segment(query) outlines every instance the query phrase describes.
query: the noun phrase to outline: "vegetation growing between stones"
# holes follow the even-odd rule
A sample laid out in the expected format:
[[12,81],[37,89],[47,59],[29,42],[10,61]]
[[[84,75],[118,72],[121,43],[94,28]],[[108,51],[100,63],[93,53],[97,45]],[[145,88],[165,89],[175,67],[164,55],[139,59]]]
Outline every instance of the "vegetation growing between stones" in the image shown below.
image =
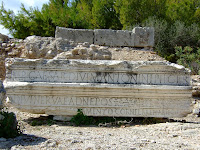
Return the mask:
[[19,126],[17,121],[16,118],[15,114],[11,112],[6,112],[5,110],[1,110],[0,113],[0,137],[9,138],[13,138],[20,135],[22,133]]
[[167,121],[167,119],[159,118],[139,118],[121,117],[113,118],[115,117],[92,117],[84,115],[84,114],[81,109],[78,109],[77,114],[69,121],[75,124],[76,126],[87,125],[95,125],[101,127],[119,126],[129,126],[135,124],[154,124],[163,122]]
[[74,116],[73,117],[70,121],[76,125],[78,126],[83,125],[90,125],[94,123],[94,121],[92,117],[87,117],[89,116],[84,115],[81,109],[78,109],[77,114]]

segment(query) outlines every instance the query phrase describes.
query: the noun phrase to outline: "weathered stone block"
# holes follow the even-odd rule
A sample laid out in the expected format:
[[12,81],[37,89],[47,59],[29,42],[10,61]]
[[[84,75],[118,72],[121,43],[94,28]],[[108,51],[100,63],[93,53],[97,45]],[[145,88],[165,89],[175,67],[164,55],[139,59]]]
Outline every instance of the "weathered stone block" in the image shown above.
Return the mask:
[[134,36],[134,46],[137,47],[153,47],[154,45],[154,28],[150,27],[137,27],[133,29],[133,33],[132,33]]
[[101,29],[95,29],[94,32],[94,44],[97,45],[113,46],[117,47],[115,46],[127,46],[134,47],[134,35],[131,34],[133,33],[129,31],[117,30]]
[[87,42],[91,44],[93,44],[94,35],[94,31],[89,29],[73,29],[69,28],[57,27],[56,30],[55,34],[55,38],[61,38],[74,41],[74,42],[78,43],[82,43]]
[[190,78],[190,73],[188,70],[181,66],[167,62],[149,62],[110,61],[78,60],[40,60],[18,59],[6,59],[7,69],[7,76],[4,84],[9,98],[15,107],[24,111],[35,113],[44,113],[57,116],[72,116],[76,114],[78,109],[82,109],[84,113],[89,116],[105,116],[128,117],[180,117],[184,116],[190,112],[191,95]]

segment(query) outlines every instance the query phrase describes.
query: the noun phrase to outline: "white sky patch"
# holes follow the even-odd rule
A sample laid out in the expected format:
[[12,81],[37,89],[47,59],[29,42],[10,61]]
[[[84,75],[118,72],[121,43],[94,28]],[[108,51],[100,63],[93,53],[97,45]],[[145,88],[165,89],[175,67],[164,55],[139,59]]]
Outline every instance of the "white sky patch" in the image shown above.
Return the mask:
[[21,4],[22,2],[24,5],[29,7],[32,6],[32,7],[35,6],[35,1],[33,0],[19,0]]
[[[41,9],[43,4],[46,3],[50,2],[48,1],[50,0],[0,0],[0,7],[3,1],[4,5],[4,7],[7,11],[9,9],[14,11],[15,14],[17,14],[20,9],[21,5],[22,2],[28,10],[29,7],[39,7],[37,8]],[[1,24],[0,27],[0,33],[7,35],[10,37],[12,36],[8,34],[10,33],[9,32],[6,28],[5,30]]]

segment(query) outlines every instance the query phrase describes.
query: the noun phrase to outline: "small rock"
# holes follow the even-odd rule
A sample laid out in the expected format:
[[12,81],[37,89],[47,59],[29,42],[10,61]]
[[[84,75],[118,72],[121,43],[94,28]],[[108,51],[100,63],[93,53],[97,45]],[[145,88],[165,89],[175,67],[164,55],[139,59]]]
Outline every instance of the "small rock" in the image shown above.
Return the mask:
[[70,143],[74,144],[75,143],[83,143],[83,141],[75,140],[74,140]]
[[147,139],[141,139],[141,142],[149,142],[149,140]]
[[74,48],[71,52],[72,52],[72,55],[78,55],[79,48],[78,50],[78,48]]
[[40,147],[43,148],[48,147],[46,148],[51,147],[56,147],[57,144],[56,141],[52,140],[54,139],[50,139],[42,143]]
[[7,44],[6,43],[2,43],[2,47],[5,47],[3,48],[7,47]]
[[11,47],[15,47],[15,43],[13,43],[12,42]]
[[83,47],[81,47],[78,52],[79,55],[82,55],[87,54],[87,49]]
[[199,114],[200,113],[200,109],[198,108],[194,109],[193,110],[193,114]]
[[152,143],[156,143],[156,141],[154,140],[149,141]]
[[85,150],[92,150],[96,149],[92,147],[89,147],[85,148]]
[[123,50],[128,51],[131,49],[128,47],[124,47]]
[[177,137],[179,136],[175,134],[173,135],[171,136],[173,137]]
[[19,39],[19,43],[23,43],[23,39]]
[[87,42],[85,42],[81,45],[84,47],[89,47],[90,44]]
[[13,49],[11,47],[7,47],[6,49],[5,47],[5,51],[9,52],[10,51]]
[[92,50],[96,50],[98,48],[93,44],[91,44],[90,47]]

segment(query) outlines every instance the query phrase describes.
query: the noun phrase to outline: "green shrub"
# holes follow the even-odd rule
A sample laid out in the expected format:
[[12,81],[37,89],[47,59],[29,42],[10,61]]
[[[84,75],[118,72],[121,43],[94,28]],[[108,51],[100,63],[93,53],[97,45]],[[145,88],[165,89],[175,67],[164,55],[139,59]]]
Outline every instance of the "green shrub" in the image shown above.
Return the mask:
[[83,125],[89,125],[93,124],[94,120],[92,117],[87,117],[89,116],[84,115],[81,109],[78,109],[77,114],[71,118],[73,119],[69,120],[76,125],[78,126]]
[[76,125],[78,126],[83,125],[95,125],[101,127],[107,127],[116,126],[121,127],[119,126],[130,124],[128,125],[135,124],[153,124],[157,123],[166,122],[166,119],[162,118],[142,118],[134,117],[136,118],[124,117],[91,117],[84,115],[81,109],[78,109],[77,113],[70,121]]
[[200,72],[199,73],[200,67],[200,48],[194,48],[187,46],[183,48],[181,47],[183,46],[176,46],[175,49],[176,53],[175,53],[177,57],[178,58],[177,63],[186,67],[190,69],[192,74],[199,74]]
[[15,114],[11,112],[12,113],[7,112],[2,110],[0,113],[1,118],[0,121],[0,137],[9,138],[13,138],[21,134],[21,131],[18,125],[18,122],[17,122]]
[[56,123],[57,122],[53,120],[53,116],[43,117],[40,116],[39,118],[34,118],[29,120],[30,123],[28,123],[32,126],[37,126],[46,125],[50,126]]
[[155,51],[161,56],[168,60],[168,61],[175,62],[179,59],[175,53],[175,48],[177,45],[180,46],[184,47],[189,46],[196,47],[200,47],[200,41],[199,43],[200,35],[200,29],[198,25],[194,23],[189,26],[185,24],[185,23],[178,20],[173,23],[168,23],[167,20],[163,19],[159,19],[155,17],[150,17],[145,21],[144,21],[142,26],[146,27],[144,26],[154,27],[155,31]]

